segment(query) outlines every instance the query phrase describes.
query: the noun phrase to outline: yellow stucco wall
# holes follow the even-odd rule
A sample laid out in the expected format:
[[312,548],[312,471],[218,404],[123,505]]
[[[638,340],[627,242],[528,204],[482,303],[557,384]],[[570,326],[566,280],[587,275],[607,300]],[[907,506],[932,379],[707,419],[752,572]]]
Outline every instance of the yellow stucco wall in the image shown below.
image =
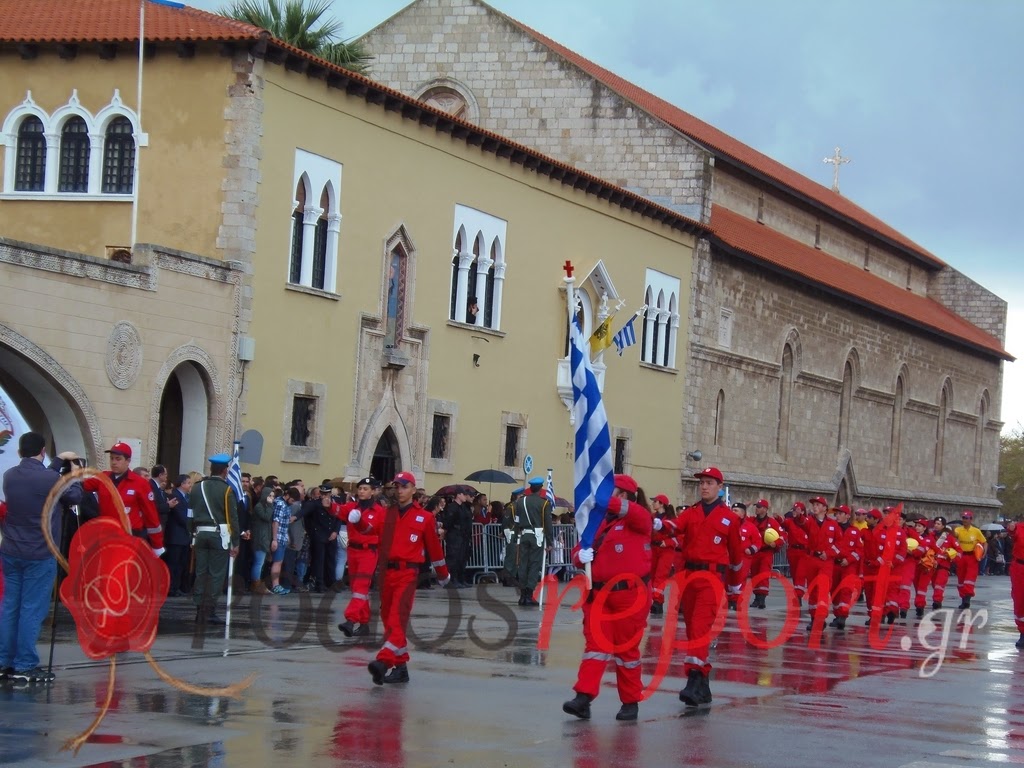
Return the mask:
[[[266,81],[252,334],[258,341],[258,359],[250,366],[244,426],[260,429],[268,440],[261,471],[312,479],[339,474],[352,455],[356,347],[361,314],[380,315],[383,294],[384,242],[400,225],[406,228],[416,248],[415,279],[407,304],[411,324],[429,329],[429,380],[426,397],[459,402],[452,473],[426,476],[427,489],[460,479],[472,470],[502,464],[501,411],[529,414],[527,449],[540,469],[553,466],[560,495],[571,496],[571,431],[566,411],[555,390],[556,360],[563,355],[565,306],[562,263],[569,258],[582,276],[601,258],[626,303],[615,329],[643,303],[645,268],[654,268],[679,277],[681,300],[688,298],[693,238],[636,216],[409,120],[280,67],[267,66]],[[680,464],[683,375],[641,367],[636,346],[622,358],[607,352],[606,404],[611,425],[633,429],[631,464],[640,482],[656,490],[676,491]],[[337,301],[286,290],[295,151],[296,146],[343,164]],[[502,337],[448,324],[454,212],[457,203],[478,209],[508,221]],[[323,466],[275,464],[288,378],[327,384]],[[687,309],[684,303],[677,350],[678,366],[684,366]],[[473,367],[472,354],[481,354],[481,366]]]
[[[165,49],[145,61],[142,126],[150,141],[140,154],[139,216],[137,242],[158,244],[211,257],[219,257],[215,244],[221,215],[224,139],[224,114],[228,87],[234,79],[229,60],[214,53],[184,59]],[[137,58],[130,54],[103,61],[93,52],[84,52],[71,60],[62,60],[52,49],[42,49],[36,59],[23,60],[11,50],[0,53],[0,122],[31,93],[33,101],[49,114],[69,102],[76,88],[81,105],[94,115],[111,102],[115,87],[127,108],[136,109]],[[54,201],[42,206],[38,200],[0,199],[0,233],[7,237],[102,257],[106,246],[131,244],[131,202],[118,201]],[[4,171],[4,152],[0,152],[0,179]]]

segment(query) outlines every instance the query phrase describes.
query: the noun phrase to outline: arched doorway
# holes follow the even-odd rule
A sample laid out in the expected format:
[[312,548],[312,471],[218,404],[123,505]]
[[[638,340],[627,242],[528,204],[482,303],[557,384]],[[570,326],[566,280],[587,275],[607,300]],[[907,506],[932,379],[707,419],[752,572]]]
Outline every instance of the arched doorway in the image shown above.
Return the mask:
[[176,366],[168,378],[161,396],[156,451],[156,462],[165,465],[171,478],[179,474],[194,471],[202,471],[205,464],[205,452],[209,413],[209,398],[203,376],[193,362],[184,362]]
[[384,482],[388,482],[401,470],[400,459],[400,448],[393,429],[389,426],[383,432],[374,451],[370,467],[372,476]]

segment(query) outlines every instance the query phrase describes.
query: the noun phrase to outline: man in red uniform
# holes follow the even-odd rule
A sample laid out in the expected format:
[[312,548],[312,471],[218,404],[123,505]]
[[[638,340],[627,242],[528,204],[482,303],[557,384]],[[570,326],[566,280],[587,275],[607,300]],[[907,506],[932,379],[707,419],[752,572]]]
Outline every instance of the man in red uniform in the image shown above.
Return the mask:
[[[406,631],[415,595],[419,568],[427,556],[438,577],[439,584],[444,588],[450,580],[434,516],[412,500],[416,490],[415,476],[409,472],[399,472],[394,479],[397,503],[386,508],[380,533],[380,558],[384,568],[381,589],[381,616],[384,626],[384,644],[374,660],[368,666],[374,684],[409,682]],[[360,509],[349,511],[348,518],[354,529],[366,534],[371,534],[370,525],[363,520]]]
[[952,530],[948,528],[946,518],[940,516],[933,519],[932,528],[936,552],[936,567],[931,577],[932,589],[932,610],[942,609],[945,589],[948,582],[953,564],[959,557],[961,553],[958,541]]
[[1010,571],[1011,595],[1015,623],[1019,633],[1019,637],[1014,646],[1019,649],[1024,649],[1024,526],[1017,522],[1010,522],[1007,526],[1012,546],[1008,564]]
[[866,624],[870,624],[876,612],[880,613],[890,625],[894,622],[899,610],[898,599],[900,586],[899,573],[906,556],[906,537],[892,508],[887,507],[883,512],[872,508],[870,520],[875,520],[865,544],[865,591],[867,599],[869,616]]
[[[133,536],[147,539],[157,557],[164,553],[163,533],[154,499],[153,489],[148,480],[130,470],[132,451],[128,444],[119,441],[106,451],[110,456],[110,470],[105,473],[116,488],[123,503]],[[99,500],[99,516],[113,519],[121,523],[114,500],[110,497],[106,485],[96,477],[84,479],[82,485],[84,492],[96,492]]]
[[[901,619],[907,619],[912,599],[914,579],[916,574],[918,559],[922,555],[914,555],[920,544],[917,528],[915,524],[916,520],[913,516],[908,516],[902,527],[904,539],[907,544],[907,555],[898,571],[899,584],[898,603],[899,614]],[[912,540],[915,544],[909,544]]]
[[709,660],[712,631],[721,605],[722,591],[700,572],[708,572],[717,576],[724,588],[727,571],[741,568],[742,552],[739,530],[740,524],[736,515],[723,501],[719,494],[724,485],[724,476],[718,468],[709,467],[693,475],[700,480],[700,501],[679,513],[674,521],[662,521],[662,525],[675,533],[681,544],[683,555],[683,573],[675,577],[681,586],[681,606],[686,628],[687,654],[684,659],[684,670],[687,675],[687,685],[679,694],[680,700],[690,707],[712,702],[709,678],[712,667]]
[[361,479],[357,485],[355,501],[339,504],[332,503],[331,514],[351,524],[348,533],[348,567],[351,597],[344,613],[345,621],[337,626],[346,637],[368,636],[370,616],[369,590],[376,570],[380,528],[384,519],[385,511],[376,500],[374,492],[378,482],[372,476]]
[[[808,548],[807,554],[802,563],[803,577],[806,581],[808,591],[807,595],[811,621],[807,626],[808,631],[812,631],[816,618],[823,625],[829,610],[834,565],[840,554],[838,543],[841,537],[839,528],[835,520],[827,517],[828,505],[823,497],[818,496],[810,499],[812,514],[801,516],[798,521],[807,534]],[[849,507],[844,509],[849,515]]]
[[[677,541],[666,529],[655,533],[652,529],[652,563],[651,567],[652,595],[651,615],[663,615],[664,587],[671,574],[677,549]],[[674,519],[675,515],[674,510],[667,496],[660,494],[651,500],[652,513],[654,517],[665,519]]]
[[[754,597],[751,607],[761,609],[766,607],[765,601],[769,593],[770,580],[767,575],[773,570],[774,555],[778,547],[784,543],[783,532],[780,522],[768,514],[770,506],[768,500],[762,499],[755,504],[753,522],[759,532],[760,538],[759,551],[752,557],[750,573],[752,581],[755,585],[753,589]],[[765,531],[770,528],[779,533],[779,538],[771,544],[765,543],[764,536]]]
[[929,522],[926,518],[919,518],[915,523],[915,539],[919,542],[917,548],[910,553],[908,560],[913,560],[915,564],[914,583],[914,605],[917,618],[922,618],[925,612],[927,597],[927,589],[930,583],[936,566],[938,554],[936,550],[935,539],[930,529]]
[[801,502],[795,502],[792,508],[782,521],[781,525],[786,538],[787,550],[787,556],[790,567],[790,578],[794,588],[795,607],[798,612],[802,607],[802,602],[806,589],[807,581],[803,571],[803,563],[807,553],[807,534],[801,522],[806,515],[806,506]]
[[757,528],[751,519],[747,517],[747,505],[742,502],[734,502],[731,508],[740,520],[740,538],[742,553],[742,559],[739,570],[730,570],[727,581],[727,594],[729,610],[737,610],[740,594],[751,569],[752,557],[758,552],[763,541]]
[[631,721],[638,718],[638,704],[642,697],[640,642],[643,636],[651,603],[650,589],[652,516],[646,505],[646,497],[633,478],[627,475],[614,475],[614,489],[604,518],[594,537],[593,547],[573,550],[573,561],[579,568],[590,562],[593,582],[583,608],[585,647],[575,686],[576,698],[563,703],[563,711],[582,719],[590,719],[590,703],[598,696],[602,677],[610,661],[615,661],[616,681],[621,705],[615,719]]
[[860,529],[851,523],[851,514],[849,506],[841,505],[835,510],[837,524],[839,528],[839,537],[837,543],[839,554],[835,561],[833,572],[833,582],[835,589],[832,602],[834,618],[830,626],[840,629],[844,629],[853,601],[860,590],[860,585],[863,554],[863,545]]

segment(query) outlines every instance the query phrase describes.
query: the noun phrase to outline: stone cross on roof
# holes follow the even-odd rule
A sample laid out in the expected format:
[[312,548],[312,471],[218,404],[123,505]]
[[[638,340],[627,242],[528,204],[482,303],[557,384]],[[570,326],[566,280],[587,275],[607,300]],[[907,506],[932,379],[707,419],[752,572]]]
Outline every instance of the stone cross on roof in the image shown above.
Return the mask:
[[850,158],[841,157],[840,147],[836,146],[834,156],[825,158],[822,162],[834,165],[834,175],[833,179],[832,190],[839,193],[839,170],[841,165],[851,162]]

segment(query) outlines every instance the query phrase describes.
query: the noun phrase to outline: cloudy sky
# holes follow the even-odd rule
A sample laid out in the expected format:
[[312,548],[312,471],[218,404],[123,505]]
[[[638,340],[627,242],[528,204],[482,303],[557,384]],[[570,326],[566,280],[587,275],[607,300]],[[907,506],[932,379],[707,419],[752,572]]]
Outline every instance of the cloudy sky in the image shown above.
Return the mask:
[[[491,5],[824,185],[831,185],[831,167],[822,162],[838,144],[852,161],[841,170],[841,193],[1009,302],[1007,350],[1024,359],[1024,263],[1021,224],[1024,176],[1024,150],[1017,143],[1024,120],[1024,52],[1019,39],[1024,26],[1024,3],[1019,0],[846,0],[837,2],[729,0],[492,0]],[[333,0],[332,9],[348,37],[362,34],[408,4],[402,0]],[[1024,362],[1006,365],[1002,417],[1008,428],[1024,424]],[[224,5],[220,0],[190,0],[189,4],[212,10]]]

